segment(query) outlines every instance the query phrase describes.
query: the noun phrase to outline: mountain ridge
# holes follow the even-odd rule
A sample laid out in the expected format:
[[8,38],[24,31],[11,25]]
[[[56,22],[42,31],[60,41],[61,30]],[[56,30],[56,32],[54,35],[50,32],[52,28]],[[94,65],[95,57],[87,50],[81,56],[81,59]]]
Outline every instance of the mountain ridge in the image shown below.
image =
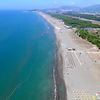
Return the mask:
[[71,6],[62,6],[57,8],[47,9],[50,10],[53,11],[51,10],[56,11],[74,11],[78,12],[76,11],[83,12],[96,13],[100,13],[100,4],[96,5],[94,5],[82,8],[83,7]]

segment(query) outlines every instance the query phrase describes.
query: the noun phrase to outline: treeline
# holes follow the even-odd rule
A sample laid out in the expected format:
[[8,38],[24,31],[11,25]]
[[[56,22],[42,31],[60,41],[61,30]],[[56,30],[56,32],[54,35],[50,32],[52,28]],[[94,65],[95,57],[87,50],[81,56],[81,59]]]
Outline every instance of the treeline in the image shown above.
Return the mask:
[[97,35],[95,35],[91,33],[86,30],[85,30],[80,29],[76,31],[78,32],[80,37],[87,40],[98,47],[100,50],[100,37]]
[[93,44],[95,44],[100,50],[100,36],[87,31],[87,30],[84,29],[87,28],[100,28],[100,25],[96,24],[92,24],[91,22],[87,21],[80,20],[75,18],[69,17],[62,14],[52,13],[47,13],[50,14],[52,16],[57,18],[63,20],[66,25],[70,25],[70,26],[78,28],[77,29],[77,31],[76,32],[80,34],[78,35],[82,38],[87,40]]
[[100,21],[100,17],[95,15],[83,14],[81,14],[73,12],[66,12],[68,13],[63,13],[64,15],[68,15],[78,17],[87,19],[92,20]]
[[80,28],[100,28],[100,25],[96,24],[93,24],[93,23],[89,21],[85,21],[78,19],[67,16],[62,14],[54,13],[48,13],[52,16],[55,17],[64,21],[64,23],[70,26]]

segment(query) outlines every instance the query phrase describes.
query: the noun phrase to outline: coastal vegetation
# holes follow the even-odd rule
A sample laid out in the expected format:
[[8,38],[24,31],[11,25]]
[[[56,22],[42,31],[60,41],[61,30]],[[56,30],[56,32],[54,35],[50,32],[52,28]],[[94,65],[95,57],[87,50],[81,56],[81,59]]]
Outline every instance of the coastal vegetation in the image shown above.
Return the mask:
[[87,21],[86,21],[75,18],[70,17],[62,14],[54,13],[48,13],[52,16],[55,17],[64,21],[64,23],[70,26],[78,28],[100,28],[100,25],[96,24],[91,23],[93,22]]
[[89,32],[86,30],[79,29],[77,32],[78,32],[80,37],[87,40],[98,47],[100,50],[100,39],[99,35],[94,35],[94,34]]
[[67,16],[62,14],[54,13],[47,13],[50,14],[52,16],[57,18],[61,20],[67,25],[71,26],[73,28],[77,28],[76,34],[77,32],[79,36],[80,37],[87,40],[98,47],[100,50],[100,35],[96,34],[92,33],[94,32],[89,32],[89,31],[85,29],[94,28],[100,28],[100,25],[91,23],[90,21],[85,21],[78,19]]
[[76,12],[67,12],[62,14],[72,16],[76,17],[83,18],[87,19],[92,20],[100,21],[100,16],[96,15],[85,14],[81,14]]

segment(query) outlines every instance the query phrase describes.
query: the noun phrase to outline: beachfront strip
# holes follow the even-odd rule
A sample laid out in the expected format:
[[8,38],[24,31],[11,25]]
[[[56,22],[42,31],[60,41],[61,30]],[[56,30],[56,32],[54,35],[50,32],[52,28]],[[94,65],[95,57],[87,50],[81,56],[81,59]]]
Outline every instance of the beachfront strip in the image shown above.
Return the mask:
[[48,22],[54,26],[55,30],[56,37],[58,42],[60,43],[60,47],[59,48],[61,52],[63,59],[63,75],[66,86],[66,90],[67,92],[66,97],[67,95],[67,100],[100,100],[100,65],[100,50],[95,46],[85,40],[82,39],[75,34],[75,29],[70,28],[70,27],[65,25],[62,21],[52,17],[44,13],[39,12],[39,14],[45,18]]

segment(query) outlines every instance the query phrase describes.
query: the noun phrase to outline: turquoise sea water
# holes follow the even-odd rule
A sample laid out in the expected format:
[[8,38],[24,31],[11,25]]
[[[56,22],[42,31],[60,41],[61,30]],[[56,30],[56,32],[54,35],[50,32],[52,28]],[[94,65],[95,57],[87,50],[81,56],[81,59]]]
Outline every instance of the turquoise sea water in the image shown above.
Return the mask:
[[52,26],[48,24],[45,20],[36,13],[31,12],[17,11],[0,11],[0,100],[53,100],[53,95],[54,97],[53,90],[54,92],[53,75],[54,60],[55,52],[55,37],[54,35]]

